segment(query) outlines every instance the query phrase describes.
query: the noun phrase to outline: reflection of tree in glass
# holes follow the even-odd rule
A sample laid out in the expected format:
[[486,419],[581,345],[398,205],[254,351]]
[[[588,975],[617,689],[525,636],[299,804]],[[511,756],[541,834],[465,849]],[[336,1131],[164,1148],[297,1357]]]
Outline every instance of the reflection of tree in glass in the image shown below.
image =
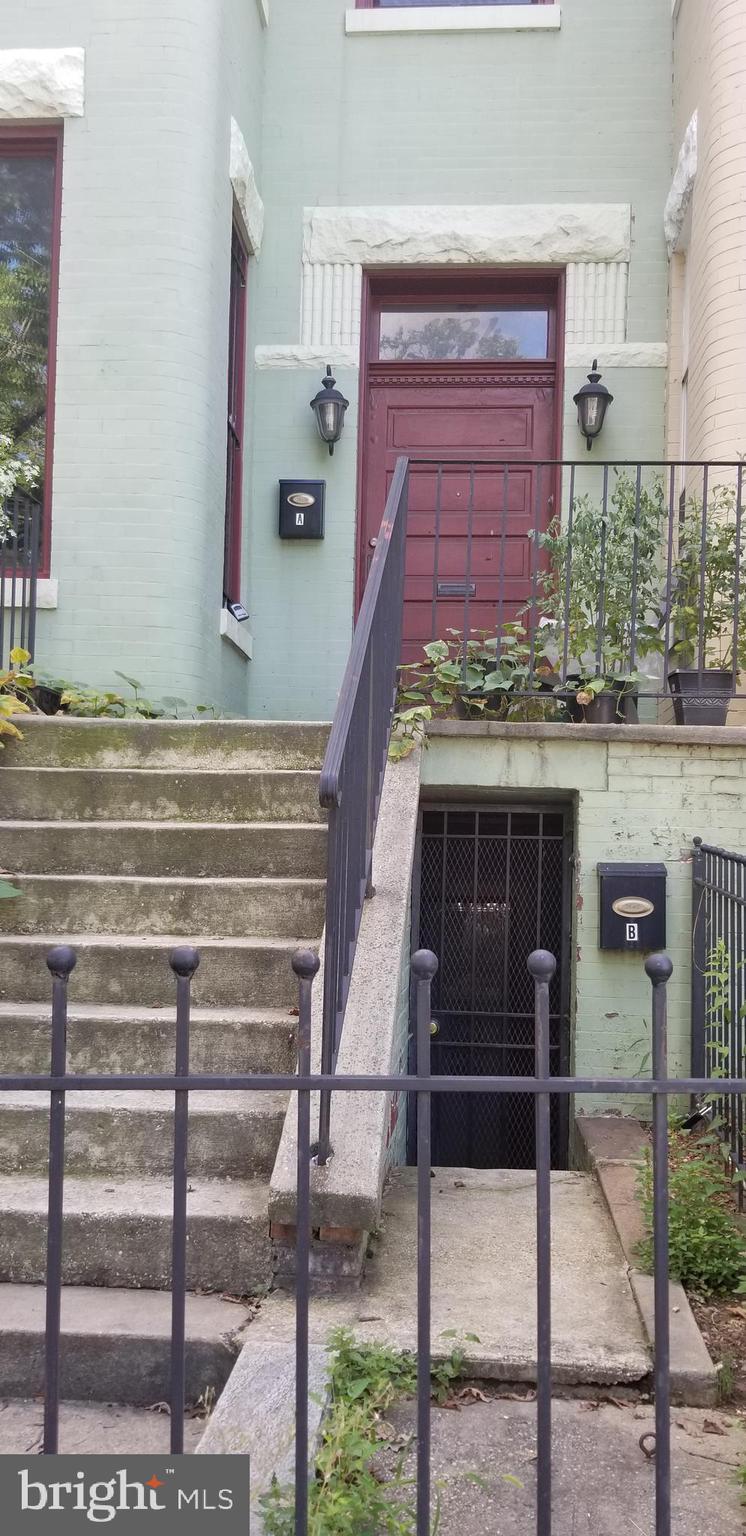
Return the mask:
[[50,157],[0,156],[0,432],[8,436],[18,450],[40,465],[44,454],[49,326],[51,247],[54,168]]
[[483,321],[481,317],[445,315],[418,322],[415,317],[409,328],[402,325],[388,336],[382,334],[380,346],[381,354],[397,360],[474,359],[488,360],[492,359],[513,358],[520,354],[517,338],[504,335],[497,317],[490,317],[486,331],[482,334]]

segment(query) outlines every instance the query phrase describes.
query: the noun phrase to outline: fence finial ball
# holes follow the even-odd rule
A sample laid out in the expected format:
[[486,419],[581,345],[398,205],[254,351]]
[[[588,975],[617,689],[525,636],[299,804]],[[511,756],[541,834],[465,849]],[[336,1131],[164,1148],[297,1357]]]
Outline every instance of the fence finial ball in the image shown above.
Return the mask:
[[412,971],[418,980],[432,979],[437,972],[439,963],[437,958],[431,950],[425,949],[420,949],[413,954],[411,962]]
[[528,958],[527,964],[529,972],[535,981],[551,981],[557,969],[557,962],[555,956],[546,950],[535,950]]
[[292,956],[292,969],[300,979],[311,980],[318,973],[320,966],[320,958],[315,952],[309,949],[297,949]]
[[200,956],[198,950],[190,946],[179,946],[172,950],[169,957],[169,963],[176,976],[182,979],[189,979],[194,975],[200,963]]
[[46,961],[49,970],[53,976],[60,979],[68,978],[77,963],[77,953],[72,947],[64,945],[53,948],[48,954]]
[[668,955],[664,953],[656,953],[648,956],[645,961],[645,971],[651,981],[654,985],[660,985],[666,983],[671,977],[673,970],[673,963]]

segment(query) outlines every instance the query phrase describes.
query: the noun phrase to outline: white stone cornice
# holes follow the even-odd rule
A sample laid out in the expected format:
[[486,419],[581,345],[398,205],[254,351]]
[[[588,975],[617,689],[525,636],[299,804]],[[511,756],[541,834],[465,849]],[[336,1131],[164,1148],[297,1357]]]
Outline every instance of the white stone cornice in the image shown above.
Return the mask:
[[41,49],[24,48],[0,50],[0,120],[43,120],[83,116],[85,100],[85,50],[80,47]]
[[624,204],[544,204],[484,205],[317,207],[304,209],[303,259],[309,263],[379,265],[475,264],[479,265],[528,264],[629,261],[631,241],[631,208]]
[[557,4],[529,7],[524,4],[497,4],[475,7],[469,4],[455,5],[449,8],[436,4],[431,6],[396,9],[348,9],[345,18],[345,28],[348,35],[356,36],[388,34],[529,31],[559,30],[561,26],[561,6]]
[[696,109],[687,127],[679,153],[676,168],[664,210],[664,229],[669,257],[678,249],[693,194],[698,164],[698,113]]
[[236,120],[231,117],[230,164],[230,179],[245,228],[252,254],[258,256],[261,248],[264,226],[264,206],[258,190],[253,166],[243,134]]

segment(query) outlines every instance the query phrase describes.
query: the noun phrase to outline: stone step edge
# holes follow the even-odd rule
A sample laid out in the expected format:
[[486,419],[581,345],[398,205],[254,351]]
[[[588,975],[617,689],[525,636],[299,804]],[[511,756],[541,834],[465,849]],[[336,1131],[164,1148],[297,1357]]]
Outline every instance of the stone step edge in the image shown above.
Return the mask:
[[82,830],[126,833],[130,831],[174,834],[200,832],[233,834],[245,832],[252,834],[270,834],[277,831],[327,836],[326,822],[277,820],[258,821],[191,821],[167,819],[160,820],[98,819],[94,821],[33,819],[25,820],[20,819],[0,819],[0,833],[37,830],[56,833],[61,831],[78,832]]
[[157,889],[182,889],[235,886],[249,891],[274,890],[289,887],[291,891],[308,889],[323,890],[326,884],[324,877],[296,876],[150,876],[93,873],[53,874],[9,871],[11,880],[16,876],[31,888],[45,884],[65,889],[76,883],[104,886],[121,885],[128,889],[140,885]]
[[[135,1217],[140,1220],[173,1222],[173,1179],[146,1174],[136,1177],[66,1174],[64,1184],[64,1220],[81,1217],[113,1221]],[[228,1222],[265,1221],[269,1232],[268,1209],[269,1183],[267,1178],[229,1179],[195,1175],[190,1176],[187,1200],[187,1217],[189,1221],[205,1219]],[[46,1218],[48,1209],[48,1180],[45,1176],[19,1173],[0,1175],[0,1218],[9,1214]]]
[[[596,1177],[627,1264],[630,1284],[649,1346],[655,1352],[654,1279],[638,1269],[635,1255],[636,1229],[631,1217],[641,1157],[640,1149],[645,1137],[639,1121],[631,1121],[625,1135],[618,1117],[596,1117],[577,1115],[575,1124],[582,1158]],[[683,1288],[678,1281],[669,1280],[670,1361],[671,1400],[678,1405],[710,1408],[718,1402],[718,1371],[710,1355]],[[604,1128],[592,1121],[608,1121],[610,1157],[604,1155]]]
[[[68,1023],[73,1026],[77,1023],[99,1023],[103,1026],[116,1026],[152,1023],[175,1025],[176,1005],[151,1007],[129,1004],[86,1004],[70,1000],[68,1007]],[[290,1007],[231,1008],[218,1005],[196,1005],[191,1007],[190,1024],[215,1026],[223,1024],[284,1028],[297,1023],[297,1012]],[[51,1004],[0,1001],[0,1023],[17,1023],[51,1025]]]

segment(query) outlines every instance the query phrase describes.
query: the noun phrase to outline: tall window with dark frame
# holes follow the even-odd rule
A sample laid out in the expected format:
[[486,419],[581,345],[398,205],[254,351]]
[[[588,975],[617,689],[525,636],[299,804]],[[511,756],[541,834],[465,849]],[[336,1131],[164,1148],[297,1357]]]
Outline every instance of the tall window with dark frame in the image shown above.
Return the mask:
[[[58,131],[0,129],[0,563],[29,563],[39,557],[41,571],[47,570],[50,534],[55,328],[59,234],[59,169],[61,140]],[[32,550],[31,526],[40,527],[39,547]]]
[[245,381],[246,314],[248,251],[239,229],[234,222],[232,239],[229,326],[229,354],[227,420],[227,457],[223,588],[225,604],[239,602],[241,594],[241,551]]

